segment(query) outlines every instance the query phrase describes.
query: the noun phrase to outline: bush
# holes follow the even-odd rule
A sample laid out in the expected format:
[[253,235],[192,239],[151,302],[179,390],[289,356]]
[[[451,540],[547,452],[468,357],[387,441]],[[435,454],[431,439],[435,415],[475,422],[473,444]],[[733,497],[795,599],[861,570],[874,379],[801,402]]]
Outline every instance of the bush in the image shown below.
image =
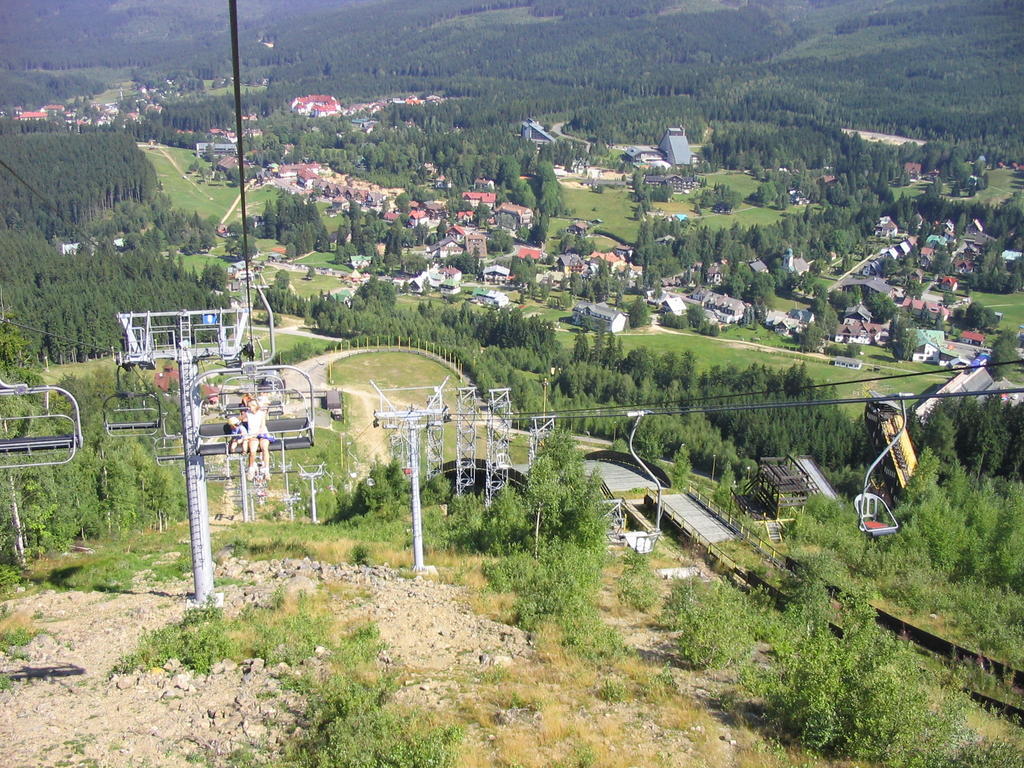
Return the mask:
[[12,565],[0,564],[0,592],[19,585],[23,582],[20,569]]
[[361,542],[354,545],[351,550],[349,556],[350,562],[355,565],[368,566],[372,563],[371,554],[371,548],[366,544]]
[[623,572],[617,584],[617,594],[620,601],[638,611],[644,612],[650,610],[656,603],[658,598],[657,579],[649,564],[648,558],[630,549],[623,558]]
[[675,585],[666,603],[665,612],[665,624],[678,632],[677,645],[679,652],[690,664],[700,668],[719,668],[749,659],[754,645],[753,627],[757,620],[752,607],[742,593],[727,584],[719,582],[708,585],[692,580],[684,580]]
[[848,602],[843,610],[844,636],[838,638],[825,622],[796,623],[789,643],[776,644],[776,665],[767,670],[750,674],[748,684],[753,692],[763,695],[768,716],[807,746],[831,755],[876,761],[889,766],[938,765],[953,754],[963,735],[960,715],[948,701],[932,705],[934,689],[919,668],[909,647],[877,629],[872,608],[864,601]]
[[292,764],[310,768],[422,768],[446,768],[455,764],[462,737],[461,729],[453,726],[435,727],[424,718],[393,710],[387,704],[395,689],[395,683],[389,677],[367,682],[343,674],[333,676],[307,690],[310,706],[308,712],[310,725],[302,738],[291,750]]
[[533,632],[546,622],[554,622],[561,629],[564,645],[583,657],[596,659],[609,657],[621,652],[622,643],[615,631],[603,623],[597,613],[595,598],[599,585],[604,552],[584,549],[565,542],[544,547],[537,559],[525,553],[509,556],[485,567],[485,573],[496,591],[516,592],[514,607],[517,625]]
[[273,608],[249,608],[240,615],[237,623],[251,628],[256,636],[251,648],[251,656],[264,658],[270,664],[284,662],[293,666],[312,655],[317,645],[330,645],[332,616],[325,611],[314,611],[311,598],[304,594],[299,597],[295,613],[278,611]]
[[235,645],[228,635],[229,627],[220,608],[206,607],[189,610],[180,622],[146,633],[135,652],[122,658],[114,667],[114,673],[124,673],[140,668],[161,667],[173,658],[179,660],[183,666],[200,674],[207,674],[215,663],[234,654]]
[[605,680],[600,686],[597,692],[598,698],[605,702],[614,703],[619,703],[626,700],[628,693],[626,685],[622,681],[611,678]]

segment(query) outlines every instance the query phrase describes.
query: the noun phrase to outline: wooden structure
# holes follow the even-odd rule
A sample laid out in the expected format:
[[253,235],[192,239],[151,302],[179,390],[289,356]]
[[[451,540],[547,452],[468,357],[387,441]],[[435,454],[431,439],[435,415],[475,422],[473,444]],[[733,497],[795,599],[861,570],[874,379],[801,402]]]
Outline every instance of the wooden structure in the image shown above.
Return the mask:
[[757,473],[750,479],[743,495],[737,497],[738,502],[749,513],[756,517],[781,521],[787,518],[792,520],[792,514],[804,506],[810,496],[817,493],[835,499],[836,493],[810,456],[787,457],[763,457],[760,461]]

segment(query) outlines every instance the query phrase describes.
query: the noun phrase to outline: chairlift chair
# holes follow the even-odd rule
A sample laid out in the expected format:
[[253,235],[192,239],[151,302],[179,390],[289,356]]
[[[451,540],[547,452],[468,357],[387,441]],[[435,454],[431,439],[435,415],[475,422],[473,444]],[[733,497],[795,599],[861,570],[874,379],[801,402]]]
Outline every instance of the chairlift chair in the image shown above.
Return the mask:
[[163,420],[163,411],[159,396],[154,393],[121,391],[107,397],[104,401],[103,407],[104,427],[107,433],[113,436],[155,436],[161,427]]
[[[275,438],[271,444],[271,454],[312,447],[314,440],[314,402],[312,382],[308,374],[294,366],[281,365],[277,366],[259,366],[244,373],[239,369],[211,371],[206,375],[228,374],[220,391],[225,392],[229,386],[233,389],[243,382],[266,382],[263,389],[277,394],[280,411],[275,419],[272,407],[267,422],[268,432]],[[231,442],[229,431],[225,427],[224,421],[202,423],[199,428],[199,441],[198,452],[203,456],[226,455]],[[298,386],[287,386],[284,377],[285,372],[294,375],[299,381]],[[229,404],[227,413],[234,413],[230,400],[225,399]]]
[[[71,461],[83,443],[79,406],[73,395],[61,387],[46,385],[30,386],[23,384],[8,384],[0,380],[0,397],[10,397],[20,401],[24,408],[21,413],[0,415],[0,469],[63,465]],[[53,407],[50,398],[55,395],[66,406],[59,410]],[[33,403],[39,404],[33,409]]]
[[901,427],[869,467],[866,473],[862,493],[855,498],[854,505],[858,515],[859,529],[873,538],[877,538],[898,532],[899,524],[884,498],[876,493],[872,492],[871,475],[886,456],[901,440],[907,428],[905,401],[900,399],[899,406],[902,417]]

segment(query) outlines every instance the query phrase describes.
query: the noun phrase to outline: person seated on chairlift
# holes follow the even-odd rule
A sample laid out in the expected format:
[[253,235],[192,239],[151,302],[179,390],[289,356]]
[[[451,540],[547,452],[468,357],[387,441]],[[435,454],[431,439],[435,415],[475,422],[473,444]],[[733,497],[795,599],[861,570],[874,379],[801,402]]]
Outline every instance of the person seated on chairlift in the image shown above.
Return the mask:
[[270,464],[269,447],[274,438],[268,433],[267,416],[267,400],[262,397],[249,396],[247,400],[247,419],[249,462],[247,472],[249,479],[254,479],[256,471],[256,455],[258,451],[262,458],[263,469],[262,473],[264,477],[268,477]]
[[247,425],[237,416],[230,416],[225,427],[225,432],[230,437],[228,449],[228,453],[242,453],[246,451],[248,440],[248,434]]

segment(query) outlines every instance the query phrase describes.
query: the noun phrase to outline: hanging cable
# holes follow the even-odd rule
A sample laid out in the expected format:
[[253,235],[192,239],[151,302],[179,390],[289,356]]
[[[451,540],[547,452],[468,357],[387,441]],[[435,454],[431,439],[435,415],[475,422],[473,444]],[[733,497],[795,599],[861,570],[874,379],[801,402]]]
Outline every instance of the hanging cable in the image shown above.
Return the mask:
[[239,177],[239,196],[242,225],[241,237],[244,263],[245,267],[246,303],[248,318],[249,346],[250,360],[254,355],[254,342],[251,274],[252,270],[248,239],[248,221],[245,191],[245,166],[243,140],[239,42],[237,7],[237,0],[229,0],[230,31],[231,35],[233,86],[235,113],[237,154]]
[[[679,401],[661,401],[659,402],[622,405],[599,405],[558,410],[557,415],[563,417],[586,418],[590,414],[596,412],[604,413],[614,410],[624,411],[619,415],[626,417],[631,410],[681,407]],[[828,382],[805,385],[797,388],[797,392],[822,388],[871,383],[916,377],[942,375],[940,371],[920,371],[915,372],[834,382]],[[727,400],[748,397],[761,397],[781,394],[783,390],[774,389],[737,393],[726,393],[695,398],[683,398],[689,404],[720,400]],[[960,372],[972,370],[981,367],[992,369],[1019,364],[1020,360],[995,363],[988,363],[983,366],[952,366],[944,370],[950,372]],[[516,420],[520,420],[556,414],[548,411],[536,411],[534,412],[520,412],[513,415]]]
[[[750,403],[699,406],[677,405],[644,409],[645,415],[685,415],[693,413],[714,413],[739,411],[762,410],[833,405],[864,404],[874,402],[961,398],[967,397],[1015,395],[1024,394],[1024,386],[973,392],[937,392],[926,394],[902,394],[792,401],[791,400]],[[545,415],[551,418],[569,420],[588,418],[598,419],[635,417],[635,405],[623,406],[596,407],[585,413],[571,411],[549,411]],[[459,419],[470,421],[483,421],[487,415],[473,414],[449,413],[448,420]],[[511,413],[509,418],[514,421],[522,421],[534,417],[530,412]]]
[[0,314],[0,323],[4,323],[48,337],[64,341],[75,346],[76,348],[92,350],[98,354],[103,355],[111,354],[112,351],[110,347],[102,347],[93,343],[88,343],[41,329],[13,320]]

